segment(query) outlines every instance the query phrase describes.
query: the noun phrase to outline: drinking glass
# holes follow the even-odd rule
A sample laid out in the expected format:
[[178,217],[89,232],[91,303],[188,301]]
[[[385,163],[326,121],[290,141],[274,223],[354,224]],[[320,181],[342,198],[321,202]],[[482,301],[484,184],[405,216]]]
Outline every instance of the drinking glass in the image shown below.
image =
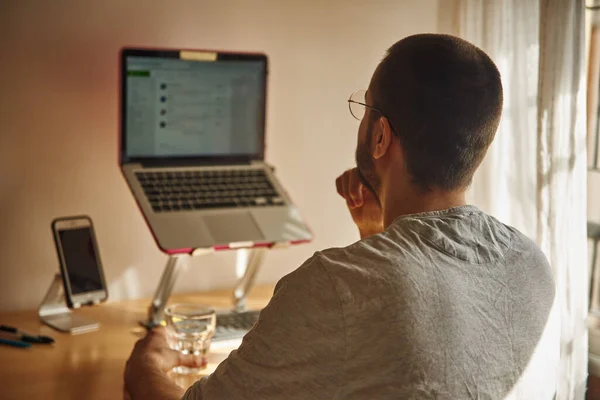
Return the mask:
[[216,315],[215,310],[207,306],[196,304],[176,304],[165,308],[167,340],[171,349],[179,351],[183,354],[190,354],[198,357],[198,367],[177,366],[172,371],[181,374],[196,374],[206,367],[207,363],[207,355],[210,348],[211,340],[214,334],[216,325]]

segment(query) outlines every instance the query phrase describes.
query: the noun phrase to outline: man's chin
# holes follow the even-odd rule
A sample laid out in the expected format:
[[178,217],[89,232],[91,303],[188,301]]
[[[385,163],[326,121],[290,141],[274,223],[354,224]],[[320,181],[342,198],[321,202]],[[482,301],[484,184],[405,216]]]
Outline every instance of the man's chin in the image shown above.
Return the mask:
[[363,185],[370,189],[372,189],[371,185],[370,184],[367,180],[364,174],[359,166],[357,166],[357,171],[359,179]]
[[359,179],[364,186],[371,192],[374,194],[378,202],[379,202],[379,197],[377,191],[376,191],[374,186],[366,177],[366,176],[358,165],[357,166],[357,172]]

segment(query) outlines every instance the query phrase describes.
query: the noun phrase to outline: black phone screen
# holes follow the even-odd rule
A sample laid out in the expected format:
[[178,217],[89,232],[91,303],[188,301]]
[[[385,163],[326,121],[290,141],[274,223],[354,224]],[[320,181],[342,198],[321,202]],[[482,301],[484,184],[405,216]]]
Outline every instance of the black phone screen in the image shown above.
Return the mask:
[[90,228],[82,228],[63,230],[59,231],[60,239],[72,295],[96,291],[104,290],[103,284],[100,273],[100,269]]

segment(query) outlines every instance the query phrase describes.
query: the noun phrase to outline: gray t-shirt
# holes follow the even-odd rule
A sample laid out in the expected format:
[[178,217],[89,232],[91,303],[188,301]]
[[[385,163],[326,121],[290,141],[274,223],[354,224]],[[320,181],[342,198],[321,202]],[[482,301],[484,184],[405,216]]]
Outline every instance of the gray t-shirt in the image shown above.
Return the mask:
[[551,319],[555,288],[549,264],[537,245],[515,229],[503,224],[472,206],[463,206],[447,210],[403,216],[396,219],[387,230],[346,247],[318,252],[277,284],[274,296],[240,346],[211,375],[192,386],[183,398],[188,400],[287,399],[551,399],[554,394],[559,347],[556,321]]

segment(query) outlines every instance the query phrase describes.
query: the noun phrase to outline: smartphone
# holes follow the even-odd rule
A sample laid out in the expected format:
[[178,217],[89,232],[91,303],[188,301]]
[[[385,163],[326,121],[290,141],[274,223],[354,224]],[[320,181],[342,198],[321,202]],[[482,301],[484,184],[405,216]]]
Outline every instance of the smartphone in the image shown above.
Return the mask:
[[77,308],[83,305],[100,303],[108,298],[108,293],[98,249],[92,222],[88,216],[76,216],[56,219],[52,222],[52,230],[60,264],[66,302],[69,308]]

